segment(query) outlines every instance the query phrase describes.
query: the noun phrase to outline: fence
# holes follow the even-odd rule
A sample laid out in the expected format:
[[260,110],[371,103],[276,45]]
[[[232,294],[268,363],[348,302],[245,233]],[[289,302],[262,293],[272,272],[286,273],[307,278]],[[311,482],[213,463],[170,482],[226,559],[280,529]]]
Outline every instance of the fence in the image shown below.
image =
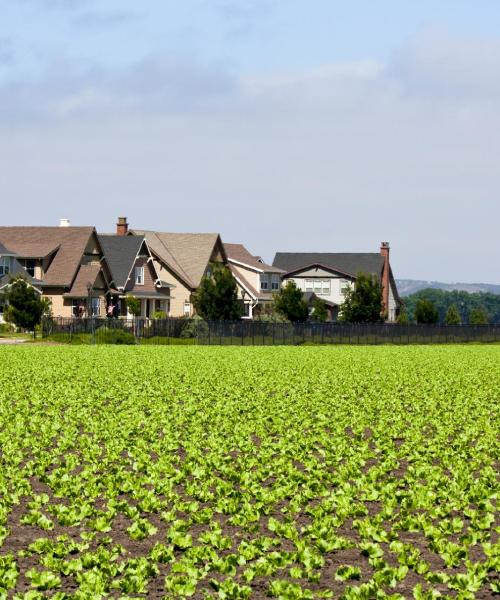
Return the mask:
[[96,343],[158,345],[286,345],[319,344],[419,344],[480,342],[485,343],[500,342],[500,325],[423,325],[320,323],[283,323],[252,321],[208,322],[200,320],[176,319],[151,320],[147,319],[110,319],[94,318],[82,319],[48,318],[42,322],[42,338],[68,343],[89,344]]

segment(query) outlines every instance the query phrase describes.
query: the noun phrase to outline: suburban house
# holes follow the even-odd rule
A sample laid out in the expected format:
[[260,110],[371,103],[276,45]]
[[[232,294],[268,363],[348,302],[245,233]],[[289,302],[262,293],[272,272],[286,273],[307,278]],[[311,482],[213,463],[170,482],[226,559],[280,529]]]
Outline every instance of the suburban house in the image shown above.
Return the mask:
[[4,312],[6,305],[5,295],[9,288],[12,278],[20,274],[22,274],[26,281],[40,294],[41,294],[40,282],[26,272],[24,268],[17,259],[17,254],[14,252],[8,249],[0,242],[0,323],[4,323]]
[[71,227],[66,220],[62,220],[60,227],[0,227],[0,243],[3,253],[7,249],[10,254],[3,254],[2,264],[4,275],[6,268],[12,273],[23,271],[51,302],[53,315],[63,317],[95,315],[105,316],[112,280],[96,231],[94,227]]
[[129,229],[126,218],[120,217],[118,224],[118,235],[138,236],[144,238],[151,253],[154,267],[163,287],[172,288],[169,315],[173,317],[189,317],[194,315],[193,302],[193,295],[198,288],[203,277],[210,274],[212,263],[227,264],[226,252],[218,233],[175,233]]
[[401,304],[389,259],[390,246],[388,242],[382,242],[379,253],[298,253],[278,252],[275,256],[273,265],[287,271],[283,278],[284,282],[291,280],[306,294],[313,293],[324,301],[330,314],[330,319],[335,320],[343,302],[346,290],[354,286],[358,273],[374,274],[382,284],[382,292],[383,310],[387,313],[387,322],[395,322]]
[[[99,234],[98,238],[111,273],[114,284],[114,288],[108,308],[108,316],[121,317],[130,317],[125,299],[127,295],[132,295],[141,301],[141,317],[151,318],[157,313],[162,313],[166,318],[170,313],[170,285],[161,281],[156,270],[152,256],[144,236],[138,236]],[[118,232],[122,231],[118,222]]]
[[224,243],[229,267],[238,285],[238,295],[244,305],[244,318],[250,319],[264,312],[271,304],[274,294],[278,292],[281,286],[281,280],[286,271],[277,267],[266,264],[260,256],[253,255],[241,244],[230,244]]

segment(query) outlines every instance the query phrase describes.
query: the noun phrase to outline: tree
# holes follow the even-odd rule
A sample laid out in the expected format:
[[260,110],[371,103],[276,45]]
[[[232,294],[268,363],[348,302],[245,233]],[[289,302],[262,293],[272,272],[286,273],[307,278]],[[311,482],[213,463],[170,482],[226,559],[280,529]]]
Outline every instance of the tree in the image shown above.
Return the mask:
[[417,302],[415,309],[415,319],[418,324],[436,324],[439,319],[439,314],[437,309],[433,303],[429,300],[425,298],[420,298]]
[[238,299],[237,284],[229,268],[224,265],[214,265],[212,271],[212,275],[203,277],[199,287],[193,298],[193,304],[198,314],[205,320],[235,320],[241,318],[243,311],[243,307]]
[[488,316],[485,311],[481,308],[475,308],[470,311],[469,317],[469,324],[474,325],[487,325],[489,321]]
[[397,317],[397,323],[401,325],[405,325],[409,324],[410,321],[409,317],[408,312],[405,306],[402,306],[399,313]]
[[292,322],[303,322],[307,320],[309,313],[307,302],[304,300],[302,292],[296,285],[294,281],[290,280],[280,290],[274,297],[274,307],[276,311]]
[[18,276],[11,279],[6,297],[9,306],[8,311],[8,319],[20,328],[35,332],[35,328],[40,322],[44,310],[45,304],[41,299],[40,295],[22,276]]
[[445,318],[445,324],[448,325],[459,325],[461,324],[461,320],[459,312],[457,307],[454,303],[448,307]]
[[377,276],[362,273],[358,273],[354,289],[350,288],[346,290],[344,303],[341,305],[339,320],[352,323],[374,323],[382,321],[382,287]]
[[325,322],[328,316],[327,309],[325,303],[319,298],[315,298],[313,302],[313,311],[311,316],[311,320],[318,322]]
[[130,313],[135,317],[139,317],[141,313],[141,300],[136,297],[132,295],[128,295],[125,300],[128,311]]

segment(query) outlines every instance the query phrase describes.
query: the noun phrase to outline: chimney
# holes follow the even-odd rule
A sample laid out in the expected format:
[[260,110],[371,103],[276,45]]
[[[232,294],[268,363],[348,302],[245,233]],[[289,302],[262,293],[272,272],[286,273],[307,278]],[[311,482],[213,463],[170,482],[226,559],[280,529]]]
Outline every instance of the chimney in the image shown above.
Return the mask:
[[61,218],[59,224],[60,227],[70,227],[71,224],[69,219],[65,218]]
[[128,231],[128,227],[127,218],[125,217],[119,217],[118,220],[116,227],[116,235],[120,236],[124,236],[127,235]]
[[381,242],[380,251],[381,256],[384,258],[384,263],[382,273],[382,301],[383,305],[382,309],[388,319],[389,303],[389,295],[390,281],[389,276],[390,268],[389,259],[390,247],[389,242]]

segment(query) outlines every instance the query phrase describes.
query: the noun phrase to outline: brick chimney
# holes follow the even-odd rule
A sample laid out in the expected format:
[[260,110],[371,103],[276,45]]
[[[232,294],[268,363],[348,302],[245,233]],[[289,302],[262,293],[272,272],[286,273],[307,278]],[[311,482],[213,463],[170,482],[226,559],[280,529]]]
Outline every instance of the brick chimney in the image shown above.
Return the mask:
[[380,251],[381,256],[384,258],[384,263],[382,273],[382,301],[383,305],[382,309],[388,316],[389,306],[389,295],[390,281],[389,276],[390,268],[389,259],[390,247],[389,242],[381,242]]
[[127,235],[128,231],[128,225],[127,218],[125,217],[119,217],[118,220],[116,227],[116,235],[120,236],[124,236]]

